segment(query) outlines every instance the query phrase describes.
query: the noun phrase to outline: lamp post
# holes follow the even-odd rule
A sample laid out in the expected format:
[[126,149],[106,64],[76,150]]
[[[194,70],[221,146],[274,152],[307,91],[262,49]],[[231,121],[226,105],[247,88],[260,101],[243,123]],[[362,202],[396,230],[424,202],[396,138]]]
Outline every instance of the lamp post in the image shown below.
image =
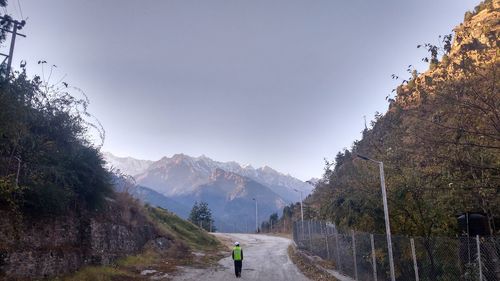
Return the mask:
[[304,226],[304,221],[303,206],[302,191],[300,191],[296,189],[293,189],[297,192],[300,193],[300,199],[301,215],[301,226],[303,232]]
[[255,211],[256,227],[256,233],[258,233],[258,212],[257,199],[255,198],[253,198],[251,199],[255,201]]
[[388,248],[388,252],[390,269],[391,281],[395,281],[395,274],[393,257],[392,244],[391,230],[390,229],[389,214],[387,200],[384,171],[383,162],[374,160],[364,156],[357,154],[357,157],[366,161],[370,161],[378,164],[379,166],[380,177],[383,202],[385,220],[386,232]]

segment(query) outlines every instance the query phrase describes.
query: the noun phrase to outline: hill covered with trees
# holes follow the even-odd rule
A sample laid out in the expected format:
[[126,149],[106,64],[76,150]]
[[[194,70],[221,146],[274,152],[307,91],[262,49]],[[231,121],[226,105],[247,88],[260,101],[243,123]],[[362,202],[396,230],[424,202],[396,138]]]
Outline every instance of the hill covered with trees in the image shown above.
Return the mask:
[[351,148],[338,153],[334,161],[326,164],[325,174],[314,192],[306,201],[318,210],[317,217],[330,220],[341,226],[372,232],[384,232],[384,221],[378,168],[376,164],[359,159],[356,155],[360,154],[383,162],[385,167],[391,224],[394,233],[423,236],[458,234],[456,215],[466,212],[480,212],[486,214],[491,232],[499,234],[500,200],[500,101],[498,72],[500,2],[487,0],[478,5],[473,12],[467,12],[463,23],[454,29],[454,35],[441,37],[442,46],[427,44],[417,46],[427,50],[430,55],[422,60],[429,62],[429,69],[423,73],[418,73],[409,66],[408,71],[411,76],[398,87],[394,98],[389,98],[389,110],[384,114],[378,114],[370,127],[363,131],[361,139],[354,142]]

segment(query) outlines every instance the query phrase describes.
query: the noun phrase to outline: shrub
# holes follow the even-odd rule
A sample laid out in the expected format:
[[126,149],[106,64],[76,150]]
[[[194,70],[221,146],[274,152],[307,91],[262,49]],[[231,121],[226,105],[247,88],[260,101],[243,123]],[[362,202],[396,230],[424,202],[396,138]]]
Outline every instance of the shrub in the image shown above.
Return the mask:
[[89,102],[85,99],[77,99],[71,95],[66,87],[46,87],[39,77],[29,80],[24,71],[9,79],[0,78],[0,193],[0,208],[12,210],[18,209],[28,213],[37,215],[62,213],[70,206],[84,206],[94,209],[102,205],[104,197],[112,193],[110,174],[103,166],[104,162],[98,150],[87,138],[88,128],[95,125],[86,121],[86,117],[90,116],[86,110]]

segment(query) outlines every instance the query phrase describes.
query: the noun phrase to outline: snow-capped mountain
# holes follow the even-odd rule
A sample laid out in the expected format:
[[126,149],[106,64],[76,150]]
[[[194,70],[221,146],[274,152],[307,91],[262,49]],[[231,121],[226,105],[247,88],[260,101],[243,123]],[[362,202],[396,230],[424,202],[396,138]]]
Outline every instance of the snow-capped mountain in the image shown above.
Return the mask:
[[241,165],[236,162],[221,162],[215,161],[205,156],[193,157],[182,154],[177,154],[170,157],[164,157],[157,161],[149,161],[117,157],[105,152],[104,156],[108,165],[134,176],[140,192],[136,192],[132,195],[152,205],[156,205],[171,210],[183,217],[187,216],[188,211],[195,201],[204,201],[208,203],[214,214],[217,227],[221,230],[234,231],[246,231],[249,225],[254,230],[255,216],[255,203],[254,198],[258,200],[259,222],[266,220],[274,212],[280,213],[286,204],[299,201],[301,191],[304,198],[311,192],[313,186],[290,176],[281,173],[267,166],[256,169],[249,165]]
[[287,202],[299,201],[300,196],[299,192],[303,193],[304,198],[311,192],[314,187],[308,183],[303,182],[291,176],[279,172],[267,166],[255,169],[250,165],[241,165],[235,161],[227,162],[223,162],[215,161],[203,155],[199,157],[193,157],[182,154],[176,154],[171,157],[164,157],[157,161],[138,160],[133,158],[128,157],[124,158],[115,156],[110,153],[104,153],[105,160],[111,165],[125,173],[134,176],[139,184],[152,188],[157,191],[168,196],[178,195],[192,192],[197,186],[209,181],[209,177],[216,169],[220,169],[247,177],[259,183],[268,187],[274,192],[281,196]]
[[104,152],[103,155],[104,159],[107,163],[106,164],[107,168],[112,169],[120,170],[123,174],[134,176],[143,172],[155,161],[145,160],[141,160],[129,157],[119,157],[112,154],[108,152]]

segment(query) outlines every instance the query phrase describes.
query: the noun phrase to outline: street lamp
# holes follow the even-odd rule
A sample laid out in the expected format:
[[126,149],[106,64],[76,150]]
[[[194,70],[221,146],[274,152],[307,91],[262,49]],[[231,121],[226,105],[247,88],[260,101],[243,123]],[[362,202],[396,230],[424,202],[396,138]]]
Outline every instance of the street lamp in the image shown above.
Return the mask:
[[304,221],[303,206],[302,191],[300,191],[296,189],[294,189],[295,191],[300,193],[300,201],[301,213],[301,217],[302,231],[304,228]]
[[361,155],[357,154],[357,157],[366,161],[370,161],[378,164],[379,166],[380,177],[382,193],[385,220],[386,232],[388,248],[389,263],[390,267],[391,281],[395,281],[395,274],[393,257],[392,244],[391,232],[390,228],[389,215],[387,200],[384,171],[383,165],[383,161],[377,161]]
[[253,198],[251,199],[255,201],[255,211],[256,227],[256,233],[258,233],[258,214],[257,199],[255,198]]

